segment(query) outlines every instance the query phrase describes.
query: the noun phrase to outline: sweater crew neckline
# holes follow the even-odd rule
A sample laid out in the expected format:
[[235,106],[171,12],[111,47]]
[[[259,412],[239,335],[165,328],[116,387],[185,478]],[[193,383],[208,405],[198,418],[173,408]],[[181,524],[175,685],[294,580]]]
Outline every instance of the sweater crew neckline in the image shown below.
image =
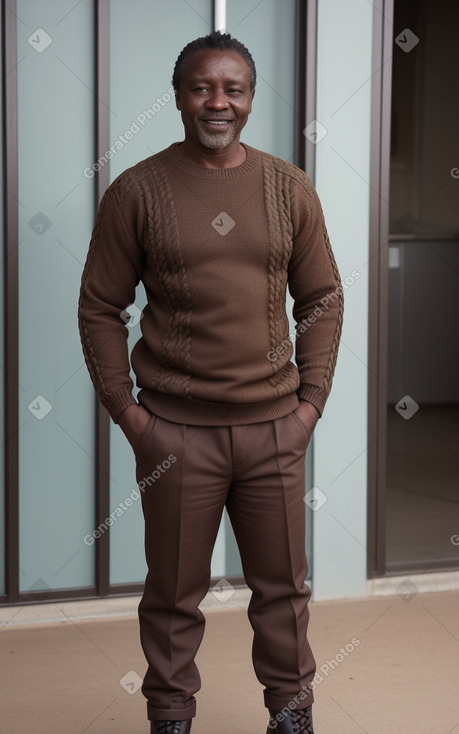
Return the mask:
[[186,173],[192,176],[205,179],[224,180],[242,177],[255,171],[257,167],[257,151],[247,144],[241,143],[246,151],[246,158],[244,162],[238,166],[227,168],[209,168],[191,163],[183,157],[179,150],[180,143],[175,142],[165,150],[165,152],[172,164]]

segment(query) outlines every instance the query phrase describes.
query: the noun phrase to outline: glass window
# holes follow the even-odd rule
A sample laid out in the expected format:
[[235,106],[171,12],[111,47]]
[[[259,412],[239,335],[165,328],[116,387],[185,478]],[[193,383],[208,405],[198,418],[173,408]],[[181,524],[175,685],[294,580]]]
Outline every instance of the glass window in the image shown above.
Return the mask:
[[82,174],[93,155],[94,101],[93,5],[91,1],[17,0],[18,78],[19,232],[19,378],[20,588],[21,592],[86,586],[94,584],[94,547],[84,543],[84,536],[94,528],[94,394],[84,363],[77,324],[77,303],[81,277],[94,217],[94,184]]
[[459,126],[459,96],[457,92],[457,80],[459,73],[459,57],[457,53],[457,30],[459,22],[459,6],[452,0],[441,5],[430,0],[420,0],[416,3],[406,0],[396,0],[394,8],[394,43],[392,85],[392,110],[390,176],[390,231],[392,235],[419,237],[459,237],[459,209],[457,205],[459,185],[459,152],[457,144],[457,133]]

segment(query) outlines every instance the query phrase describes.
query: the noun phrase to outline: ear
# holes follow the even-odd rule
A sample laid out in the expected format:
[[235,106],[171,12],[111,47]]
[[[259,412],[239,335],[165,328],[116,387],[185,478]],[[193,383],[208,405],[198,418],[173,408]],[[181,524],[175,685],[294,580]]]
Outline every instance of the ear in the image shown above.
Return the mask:
[[179,111],[181,109],[180,98],[180,93],[178,89],[176,89],[175,91],[174,89],[176,107]]

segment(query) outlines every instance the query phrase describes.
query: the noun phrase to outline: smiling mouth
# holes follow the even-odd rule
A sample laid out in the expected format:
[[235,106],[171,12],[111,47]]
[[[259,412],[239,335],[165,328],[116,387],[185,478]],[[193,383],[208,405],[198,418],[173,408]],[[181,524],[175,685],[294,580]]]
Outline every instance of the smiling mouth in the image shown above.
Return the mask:
[[221,126],[222,127],[234,121],[230,119],[221,120],[207,119],[202,120],[207,124],[217,127]]

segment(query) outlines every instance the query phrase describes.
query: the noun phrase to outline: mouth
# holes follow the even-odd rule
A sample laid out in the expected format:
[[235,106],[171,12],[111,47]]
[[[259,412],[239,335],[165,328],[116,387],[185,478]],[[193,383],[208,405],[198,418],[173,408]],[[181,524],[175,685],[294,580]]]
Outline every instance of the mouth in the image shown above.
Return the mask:
[[208,119],[204,119],[202,120],[205,124],[211,126],[209,127],[220,128],[218,129],[224,128],[230,125],[235,120],[231,119],[214,119],[210,118]]

